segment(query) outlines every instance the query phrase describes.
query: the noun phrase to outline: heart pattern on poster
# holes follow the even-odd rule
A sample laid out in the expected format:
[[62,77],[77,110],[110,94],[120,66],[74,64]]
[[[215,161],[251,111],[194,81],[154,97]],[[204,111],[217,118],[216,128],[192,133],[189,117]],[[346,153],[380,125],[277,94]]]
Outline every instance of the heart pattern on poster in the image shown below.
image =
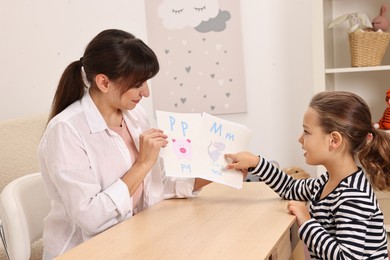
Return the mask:
[[[206,19],[211,9],[207,8],[202,14],[206,18],[195,26],[194,20],[199,19],[196,14],[185,13],[190,16],[183,20],[176,16],[175,20],[165,20],[172,19],[172,10],[179,7],[172,6],[175,1],[158,0],[154,1],[145,1],[147,28],[147,43],[155,53],[158,58],[160,72],[150,79],[150,86],[152,94],[154,109],[167,110],[173,109],[177,112],[206,112],[214,114],[241,113],[246,111],[245,74],[241,38],[236,36],[241,34],[241,15],[239,1],[218,1],[216,15],[211,19]],[[178,1],[183,7],[187,4],[182,1]],[[164,14],[161,13],[162,8],[166,8]]]

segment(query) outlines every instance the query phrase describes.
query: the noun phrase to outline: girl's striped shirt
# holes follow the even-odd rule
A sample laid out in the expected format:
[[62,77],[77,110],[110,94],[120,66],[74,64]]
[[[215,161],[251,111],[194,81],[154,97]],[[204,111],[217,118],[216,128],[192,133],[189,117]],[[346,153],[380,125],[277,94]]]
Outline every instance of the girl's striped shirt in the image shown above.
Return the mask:
[[260,162],[254,169],[250,169],[250,174],[255,174],[271,188],[282,198],[290,200],[309,201],[309,209],[312,219],[303,223],[298,232],[301,239],[309,249],[312,259],[384,259],[388,259],[386,232],[384,226],[384,218],[379,206],[374,192],[362,169],[361,169],[342,180],[336,188],[324,198],[320,199],[323,188],[328,180],[328,172],[317,178],[301,179],[294,179],[261,157]]

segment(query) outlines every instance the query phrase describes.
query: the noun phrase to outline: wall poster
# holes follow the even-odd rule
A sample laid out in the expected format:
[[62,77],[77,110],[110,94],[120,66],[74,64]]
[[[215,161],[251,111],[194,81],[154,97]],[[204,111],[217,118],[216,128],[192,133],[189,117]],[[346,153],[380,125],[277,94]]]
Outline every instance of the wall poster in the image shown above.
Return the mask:
[[204,112],[212,114],[218,114],[241,113],[246,112],[246,99],[241,26],[240,1],[196,0],[145,0],[148,35],[148,45],[155,51],[160,63],[160,72],[151,81],[152,87],[154,110],[177,112]]

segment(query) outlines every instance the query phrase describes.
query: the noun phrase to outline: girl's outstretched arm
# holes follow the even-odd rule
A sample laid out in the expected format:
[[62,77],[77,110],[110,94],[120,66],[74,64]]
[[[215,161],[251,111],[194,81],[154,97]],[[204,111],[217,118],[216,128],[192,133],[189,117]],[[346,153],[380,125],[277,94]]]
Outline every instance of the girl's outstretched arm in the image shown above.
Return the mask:
[[230,160],[230,164],[229,162],[226,167],[227,169],[246,170],[249,168],[257,166],[260,160],[259,156],[253,154],[249,152],[241,152],[234,154],[225,154],[225,159]]

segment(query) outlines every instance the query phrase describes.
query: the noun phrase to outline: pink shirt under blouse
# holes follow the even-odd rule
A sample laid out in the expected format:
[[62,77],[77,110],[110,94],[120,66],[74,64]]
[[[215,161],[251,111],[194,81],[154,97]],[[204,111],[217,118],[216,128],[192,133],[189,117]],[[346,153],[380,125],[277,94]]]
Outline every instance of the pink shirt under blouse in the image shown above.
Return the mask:
[[[138,156],[138,151],[131,136],[124,119],[122,119],[122,121],[121,126],[117,127],[110,126],[110,130],[111,129],[120,135],[123,139],[125,143],[129,150],[132,161],[133,162],[135,162]],[[143,191],[143,183],[142,181],[133,195],[133,210],[135,215],[137,212],[137,206],[141,203],[142,203],[141,199]]]

